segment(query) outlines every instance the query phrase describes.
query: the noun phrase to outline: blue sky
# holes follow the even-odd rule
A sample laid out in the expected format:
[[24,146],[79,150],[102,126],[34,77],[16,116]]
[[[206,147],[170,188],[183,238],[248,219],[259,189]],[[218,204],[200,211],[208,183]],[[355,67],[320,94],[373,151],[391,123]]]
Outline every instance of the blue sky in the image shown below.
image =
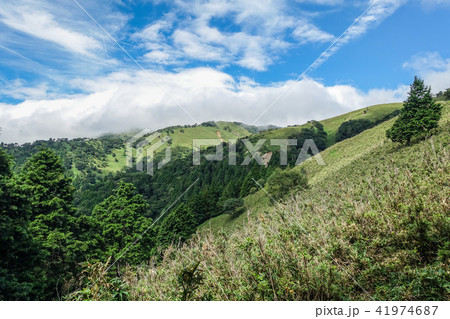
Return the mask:
[[[450,87],[450,45],[446,38],[450,25],[450,0],[291,0],[243,0],[143,1],[121,0],[88,1],[84,0],[0,0],[0,126],[3,130],[0,140],[8,142],[25,142],[40,138],[90,136],[139,128],[155,129],[170,125],[216,120],[235,120],[249,123],[286,125],[302,123],[313,118],[319,120],[368,105],[403,100],[414,75],[420,75],[436,91]],[[299,82],[294,82],[320,55],[321,57]]]

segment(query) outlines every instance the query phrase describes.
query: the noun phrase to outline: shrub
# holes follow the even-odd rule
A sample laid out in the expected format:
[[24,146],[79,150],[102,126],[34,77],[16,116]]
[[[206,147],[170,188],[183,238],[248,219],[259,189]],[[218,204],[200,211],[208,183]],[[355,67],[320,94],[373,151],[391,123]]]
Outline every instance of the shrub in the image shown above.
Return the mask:
[[186,301],[191,300],[196,290],[202,282],[203,276],[201,272],[198,268],[200,261],[192,264],[191,266],[185,267],[179,272],[177,278],[178,283],[181,287],[182,290],[181,295],[181,300]]
[[359,119],[357,120],[351,120],[344,122],[340,125],[336,134],[336,142],[339,142],[348,138],[350,138],[374,126],[374,123],[369,120],[365,119]]
[[238,216],[245,211],[244,202],[245,201],[241,198],[230,198],[225,201],[223,205],[223,210],[225,214],[229,214],[230,216],[234,218]]
[[[375,121],[371,121],[366,119],[351,120],[344,122],[340,125],[336,134],[336,142],[339,142],[357,135],[368,129],[369,129],[390,119],[400,114],[400,110],[396,110],[392,112]],[[366,114],[366,109],[363,113]]]
[[298,132],[289,136],[288,139],[297,139],[297,149],[301,149],[306,139],[312,139],[320,151],[324,150],[326,148],[327,134],[324,130],[324,125],[317,121],[312,120],[307,123],[312,124],[311,127],[303,128]]
[[268,184],[267,189],[269,194],[275,199],[281,199],[287,196],[289,193],[307,188],[307,178],[305,172],[295,169],[288,169],[284,170],[277,168],[274,172],[269,178],[267,184]]

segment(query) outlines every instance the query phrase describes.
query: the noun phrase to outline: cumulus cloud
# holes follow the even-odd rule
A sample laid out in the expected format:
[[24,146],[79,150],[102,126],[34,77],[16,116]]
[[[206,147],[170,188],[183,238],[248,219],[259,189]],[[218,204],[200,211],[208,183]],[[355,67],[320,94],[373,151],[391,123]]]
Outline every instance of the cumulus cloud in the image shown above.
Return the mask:
[[403,67],[409,69],[413,70],[418,75],[422,77],[427,85],[430,85],[435,93],[446,89],[450,87],[450,58],[445,59],[437,52],[425,52],[413,56],[411,59],[403,64]]
[[[28,100],[16,105],[0,104],[0,126],[3,130],[0,140],[7,142],[25,142],[52,137],[91,137],[110,132],[122,132],[134,129],[149,128],[153,130],[172,125],[193,123],[190,117],[173,102],[172,97],[191,115],[199,122],[211,120],[221,120],[238,121],[250,123],[288,87],[292,84],[292,80],[265,86],[261,85],[247,78],[237,80],[226,73],[208,68],[196,68],[177,72],[152,72],[152,75],[170,95],[166,95],[143,71],[125,71],[117,72],[101,78],[74,81],[73,85],[87,92],[83,94],[51,99]],[[300,124],[312,119],[323,119],[365,106],[378,103],[400,101],[404,99],[407,89],[402,87],[396,90],[374,90],[367,92],[362,92],[350,86],[337,86],[327,87],[312,79],[306,78],[293,86],[289,92],[258,122],[262,124],[274,124],[279,125]]]

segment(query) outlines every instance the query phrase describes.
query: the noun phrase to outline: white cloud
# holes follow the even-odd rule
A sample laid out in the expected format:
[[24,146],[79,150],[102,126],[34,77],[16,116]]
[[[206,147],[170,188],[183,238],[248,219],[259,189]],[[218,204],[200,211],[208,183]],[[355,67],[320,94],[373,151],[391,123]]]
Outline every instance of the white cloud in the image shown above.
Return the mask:
[[7,96],[15,99],[22,100],[33,100],[44,99],[49,96],[49,91],[47,83],[42,83],[36,86],[31,86],[27,85],[23,80],[18,79],[11,82],[3,83],[0,89],[0,95]]
[[408,61],[403,64],[403,68],[411,69],[424,79],[426,85],[430,85],[434,93],[446,89],[450,87],[450,58],[444,60],[441,55],[437,52],[425,52],[414,56]]
[[[120,71],[101,78],[86,80],[80,79],[72,83],[88,93],[58,98],[45,98],[38,100],[27,100],[17,105],[0,104],[0,127],[4,127],[0,140],[7,142],[24,142],[53,137],[67,137],[94,136],[109,132],[122,132],[136,128],[145,128],[156,129],[172,125],[192,123],[190,118],[141,71]],[[152,72],[152,76],[199,122],[211,120],[226,120],[252,123],[260,113],[268,107],[293,81],[289,81],[263,86],[247,78],[237,81],[227,74],[210,68],[195,68],[176,73],[166,72]],[[407,88],[401,87],[396,90],[372,90],[368,92],[362,92],[350,86],[337,86],[327,87],[316,81],[306,78],[293,86],[291,90],[258,122],[262,124],[275,124],[279,125],[300,124],[312,119],[323,119],[365,106],[378,103],[404,100]]]
[[71,52],[91,57],[96,56],[94,52],[102,48],[100,42],[91,36],[81,33],[59,23],[54,15],[47,11],[45,6],[41,6],[42,3],[38,1],[29,1],[23,0],[12,3],[3,3],[0,7],[0,22],[11,28],[27,34],[56,44]]
[[[284,1],[266,0],[262,1],[248,0],[236,0],[183,1],[179,0],[171,3],[176,6],[171,13],[135,34],[132,38],[141,40],[148,51],[145,57],[151,62],[156,62],[166,64],[177,64],[191,60],[216,62],[223,65],[236,64],[246,68],[261,71],[266,70],[281,52],[299,43],[290,43],[288,38],[292,33],[301,45],[312,42],[324,42],[332,40],[333,36],[326,32],[321,30],[306,18],[290,15],[291,11],[288,4]],[[220,27],[213,23],[221,19]],[[177,16],[181,11],[183,16]]]
[[298,39],[299,39],[302,44],[308,43],[321,42],[329,42],[335,39],[334,36],[317,28],[316,26],[306,22],[299,26],[293,31],[293,35]]
[[[177,10],[170,14],[170,27],[165,24],[165,18],[145,28],[141,33],[148,33],[146,46],[149,51],[145,56],[149,61],[167,64],[174,64],[189,60],[212,61],[225,65],[230,64],[237,64],[244,67],[260,71],[266,70],[283,51],[289,48],[310,43],[330,43],[337,37],[320,28],[311,21],[312,15],[307,12],[292,10],[292,5],[285,1],[267,0],[263,1],[245,0],[236,1],[232,0],[223,1],[215,0],[205,1],[201,0],[187,1],[179,0],[174,2]],[[408,0],[372,0],[373,6],[340,38],[338,42],[315,63],[314,67],[317,67],[336,52],[342,46],[366,33],[392,14]],[[297,0],[298,4],[309,3],[334,6],[345,5],[342,0]],[[214,19],[227,23],[234,28],[229,31],[227,26],[215,27],[213,23]],[[179,17],[176,12],[183,12],[184,16]],[[160,31],[165,30],[167,35]],[[295,42],[289,36],[295,38]]]
[[322,5],[333,5],[331,6],[342,4],[343,2],[343,0],[296,0],[296,2],[301,3],[308,3]]

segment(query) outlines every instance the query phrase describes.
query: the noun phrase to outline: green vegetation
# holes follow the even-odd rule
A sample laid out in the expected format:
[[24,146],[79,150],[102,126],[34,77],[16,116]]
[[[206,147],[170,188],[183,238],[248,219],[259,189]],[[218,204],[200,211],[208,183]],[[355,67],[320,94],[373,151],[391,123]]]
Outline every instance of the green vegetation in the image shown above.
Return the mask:
[[[449,206],[448,176],[449,112],[446,116],[438,135],[407,148],[400,148],[393,144],[383,142],[384,127],[392,125],[392,120],[357,136],[370,143],[372,136],[380,136],[382,142],[344,166],[340,164],[328,173],[327,178],[299,193],[282,207],[269,205],[264,210],[260,209],[242,228],[228,233],[204,231],[197,234],[186,245],[170,247],[160,264],[131,269],[124,277],[130,284],[130,299],[152,300],[179,299],[183,287],[172,284],[185,263],[200,262],[198,270],[204,279],[190,298],[194,300],[210,299],[219,300],[379,300],[445,300],[449,299],[448,258]],[[371,130],[380,132],[370,134]]]
[[414,82],[411,87],[408,97],[401,112],[399,117],[391,128],[386,132],[386,136],[393,141],[408,144],[410,144],[412,139],[415,139],[427,136],[431,130],[436,128],[441,117],[442,107],[440,104],[433,101],[431,94],[431,88],[424,85],[424,81],[415,76]]
[[[440,300],[449,298],[448,273],[448,155],[450,103],[442,104],[444,112],[439,126],[426,139],[406,148],[385,139],[385,133],[396,121],[392,117],[402,104],[374,106],[319,122],[310,120],[306,125],[258,132],[252,135],[240,124],[224,122],[206,122],[199,126],[170,127],[158,132],[172,138],[172,161],[153,175],[125,168],[125,142],[131,135],[110,136],[89,140],[54,140],[21,146],[3,145],[8,152],[16,157],[17,164],[13,164],[9,155],[0,149],[0,238],[2,258],[0,262],[0,299],[17,300],[31,299],[108,300],[304,300],[428,299]],[[253,159],[248,166],[242,165],[250,153],[240,140],[236,145],[236,166],[229,166],[230,146],[224,143],[224,160],[217,162],[202,160],[200,165],[192,165],[192,138],[214,138],[225,142],[246,136],[254,146],[260,138],[268,140],[257,151],[264,163],[260,166]],[[314,139],[326,166],[318,166],[314,157],[293,168],[306,139]],[[335,144],[336,134],[344,122],[354,123],[360,120],[369,121],[371,126],[340,142]],[[280,146],[270,144],[269,138],[289,138],[298,140],[297,146],[288,146],[287,164],[280,166]],[[162,149],[155,155],[158,162],[164,155]],[[202,153],[215,153],[215,148],[205,148]]]
[[[149,206],[142,195],[136,194],[133,184],[121,182],[114,194],[95,207],[92,213],[93,220],[98,224],[96,231],[102,236],[98,243],[99,247],[102,252],[101,259],[105,260],[111,257],[111,261],[115,262],[120,258],[121,263],[137,264],[144,260],[148,259],[152,254],[152,249],[155,245],[153,241],[154,237],[154,230],[150,228],[152,224],[152,220],[145,217]],[[143,234],[135,245],[130,245],[137,239],[139,234]],[[123,257],[120,253],[125,250],[128,252]]]
[[241,198],[229,198],[224,202],[223,206],[223,210],[224,214],[228,214],[229,215],[233,218],[237,217],[245,211],[244,202],[245,201]]
[[450,100],[450,88],[447,88],[444,92],[442,91],[438,92],[435,99],[438,101],[446,101]]
[[267,184],[267,190],[269,195],[276,200],[282,199],[286,197],[293,192],[299,192],[304,189],[308,187],[305,171],[290,169],[282,170],[278,167],[268,179]]
[[344,122],[340,125],[336,134],[336,142],[339,142],[345,139],[355,136],[360,133],[364,131],[388,120],[400,114],[400,110],[396,110],[376,120],[372,121],[365,119],[361,119],[351,120]]
[[39,250],[39,246],[30,233],[30,224],[31,214],[28,201],[23,191],[23,186],[18,184],[11,171],[11,158],[2,150],[0,150],[0,256],[0,300],[19,300],[36,299],[43,293],[41,285],[44,272],[39,266],[43,257]]

